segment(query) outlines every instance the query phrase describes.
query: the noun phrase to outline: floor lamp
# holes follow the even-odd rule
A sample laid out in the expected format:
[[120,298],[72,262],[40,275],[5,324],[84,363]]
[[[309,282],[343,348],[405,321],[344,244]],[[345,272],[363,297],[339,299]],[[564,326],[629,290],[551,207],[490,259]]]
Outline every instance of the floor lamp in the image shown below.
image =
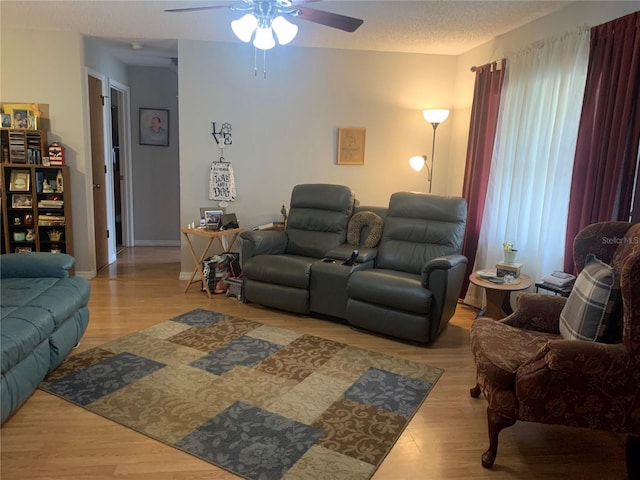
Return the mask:
[[[434,160],[435,148],[436,130],[439,124],[445,121],[448,117],[450,111],[446,109],[423,109],[423,115],[426,121],[430,122],[433,127],[433,133],[431,163],[430,167],[427,165],[429,188],[429,193],[431,193],[432,185]],[[426,165],[427,157],[423,155],[421,156],[415,156],[410,159],[410,164],[415,171],[419,171]]]

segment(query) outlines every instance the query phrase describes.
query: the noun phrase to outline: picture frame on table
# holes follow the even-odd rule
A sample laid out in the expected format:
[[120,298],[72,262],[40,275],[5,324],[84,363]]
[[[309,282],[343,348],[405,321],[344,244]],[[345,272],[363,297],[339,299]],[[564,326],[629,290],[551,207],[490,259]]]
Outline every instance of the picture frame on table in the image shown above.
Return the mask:
[[139,108],[139,131],[140,135],[139,140],[140,145],[161,146],[169,147],[169,110],[167,109]]
[[1,116],[1,124],[2,128],[11,128],[12,123],[11,119],[11,115],[8,113],[2,113]]
[[32,208],[33,204],[32,195],[13,194],[12,197],[12,208]]
[[12,170],[10,177],[10,182],[9,191],[30,191],[30,170]]
[[200,207],[200,219],[205,218],[205,228],[214,229],[219,229],[221,225],[222,215],[226,214],[225,213],[225,209],[217,207]]
[[337,165],[365,165],[366,128],[348,127],[350,128],[338,128]]

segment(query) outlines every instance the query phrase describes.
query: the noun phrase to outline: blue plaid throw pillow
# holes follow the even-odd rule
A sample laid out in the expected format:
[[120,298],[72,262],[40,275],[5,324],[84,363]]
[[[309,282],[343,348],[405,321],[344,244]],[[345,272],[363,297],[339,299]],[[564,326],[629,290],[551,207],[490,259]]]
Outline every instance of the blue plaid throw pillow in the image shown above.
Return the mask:
[[577,277],[572,291],[561,313],[559,327],[561,335],[564,339],[574,339],[592,341],[596,341],[600,335],[615,279],[614,271],[612,267],[599,260],[593,255],[588,255],[583,269]]

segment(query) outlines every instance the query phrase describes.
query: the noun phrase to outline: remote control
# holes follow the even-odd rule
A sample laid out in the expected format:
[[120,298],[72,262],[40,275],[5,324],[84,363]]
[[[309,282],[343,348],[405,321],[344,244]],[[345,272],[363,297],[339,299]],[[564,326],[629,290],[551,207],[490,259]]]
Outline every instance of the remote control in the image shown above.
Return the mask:
[[354,249],[350,257],[347,261],[343,263],[343,265],[348,266],[352,266],[355,262],[355,261],[359,254],[359,251],[356,249],[355,251]]

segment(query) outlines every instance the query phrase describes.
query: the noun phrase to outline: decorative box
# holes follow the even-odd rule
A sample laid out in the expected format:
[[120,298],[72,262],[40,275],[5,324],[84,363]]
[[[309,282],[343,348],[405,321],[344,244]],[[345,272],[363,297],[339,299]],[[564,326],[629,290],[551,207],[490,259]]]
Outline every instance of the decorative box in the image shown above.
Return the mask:
[[500,278],[505,276],[507,274],[511,274],[514,278],[518,278],[521,273],[522,263],[514,263],[498,262],[496,265],[496,276]]
[[50,165],[55,166],[60,166],[65,165],[65,161],[64,148],[58,143],[53,143],[48,147],[49,153],[49,161]]

